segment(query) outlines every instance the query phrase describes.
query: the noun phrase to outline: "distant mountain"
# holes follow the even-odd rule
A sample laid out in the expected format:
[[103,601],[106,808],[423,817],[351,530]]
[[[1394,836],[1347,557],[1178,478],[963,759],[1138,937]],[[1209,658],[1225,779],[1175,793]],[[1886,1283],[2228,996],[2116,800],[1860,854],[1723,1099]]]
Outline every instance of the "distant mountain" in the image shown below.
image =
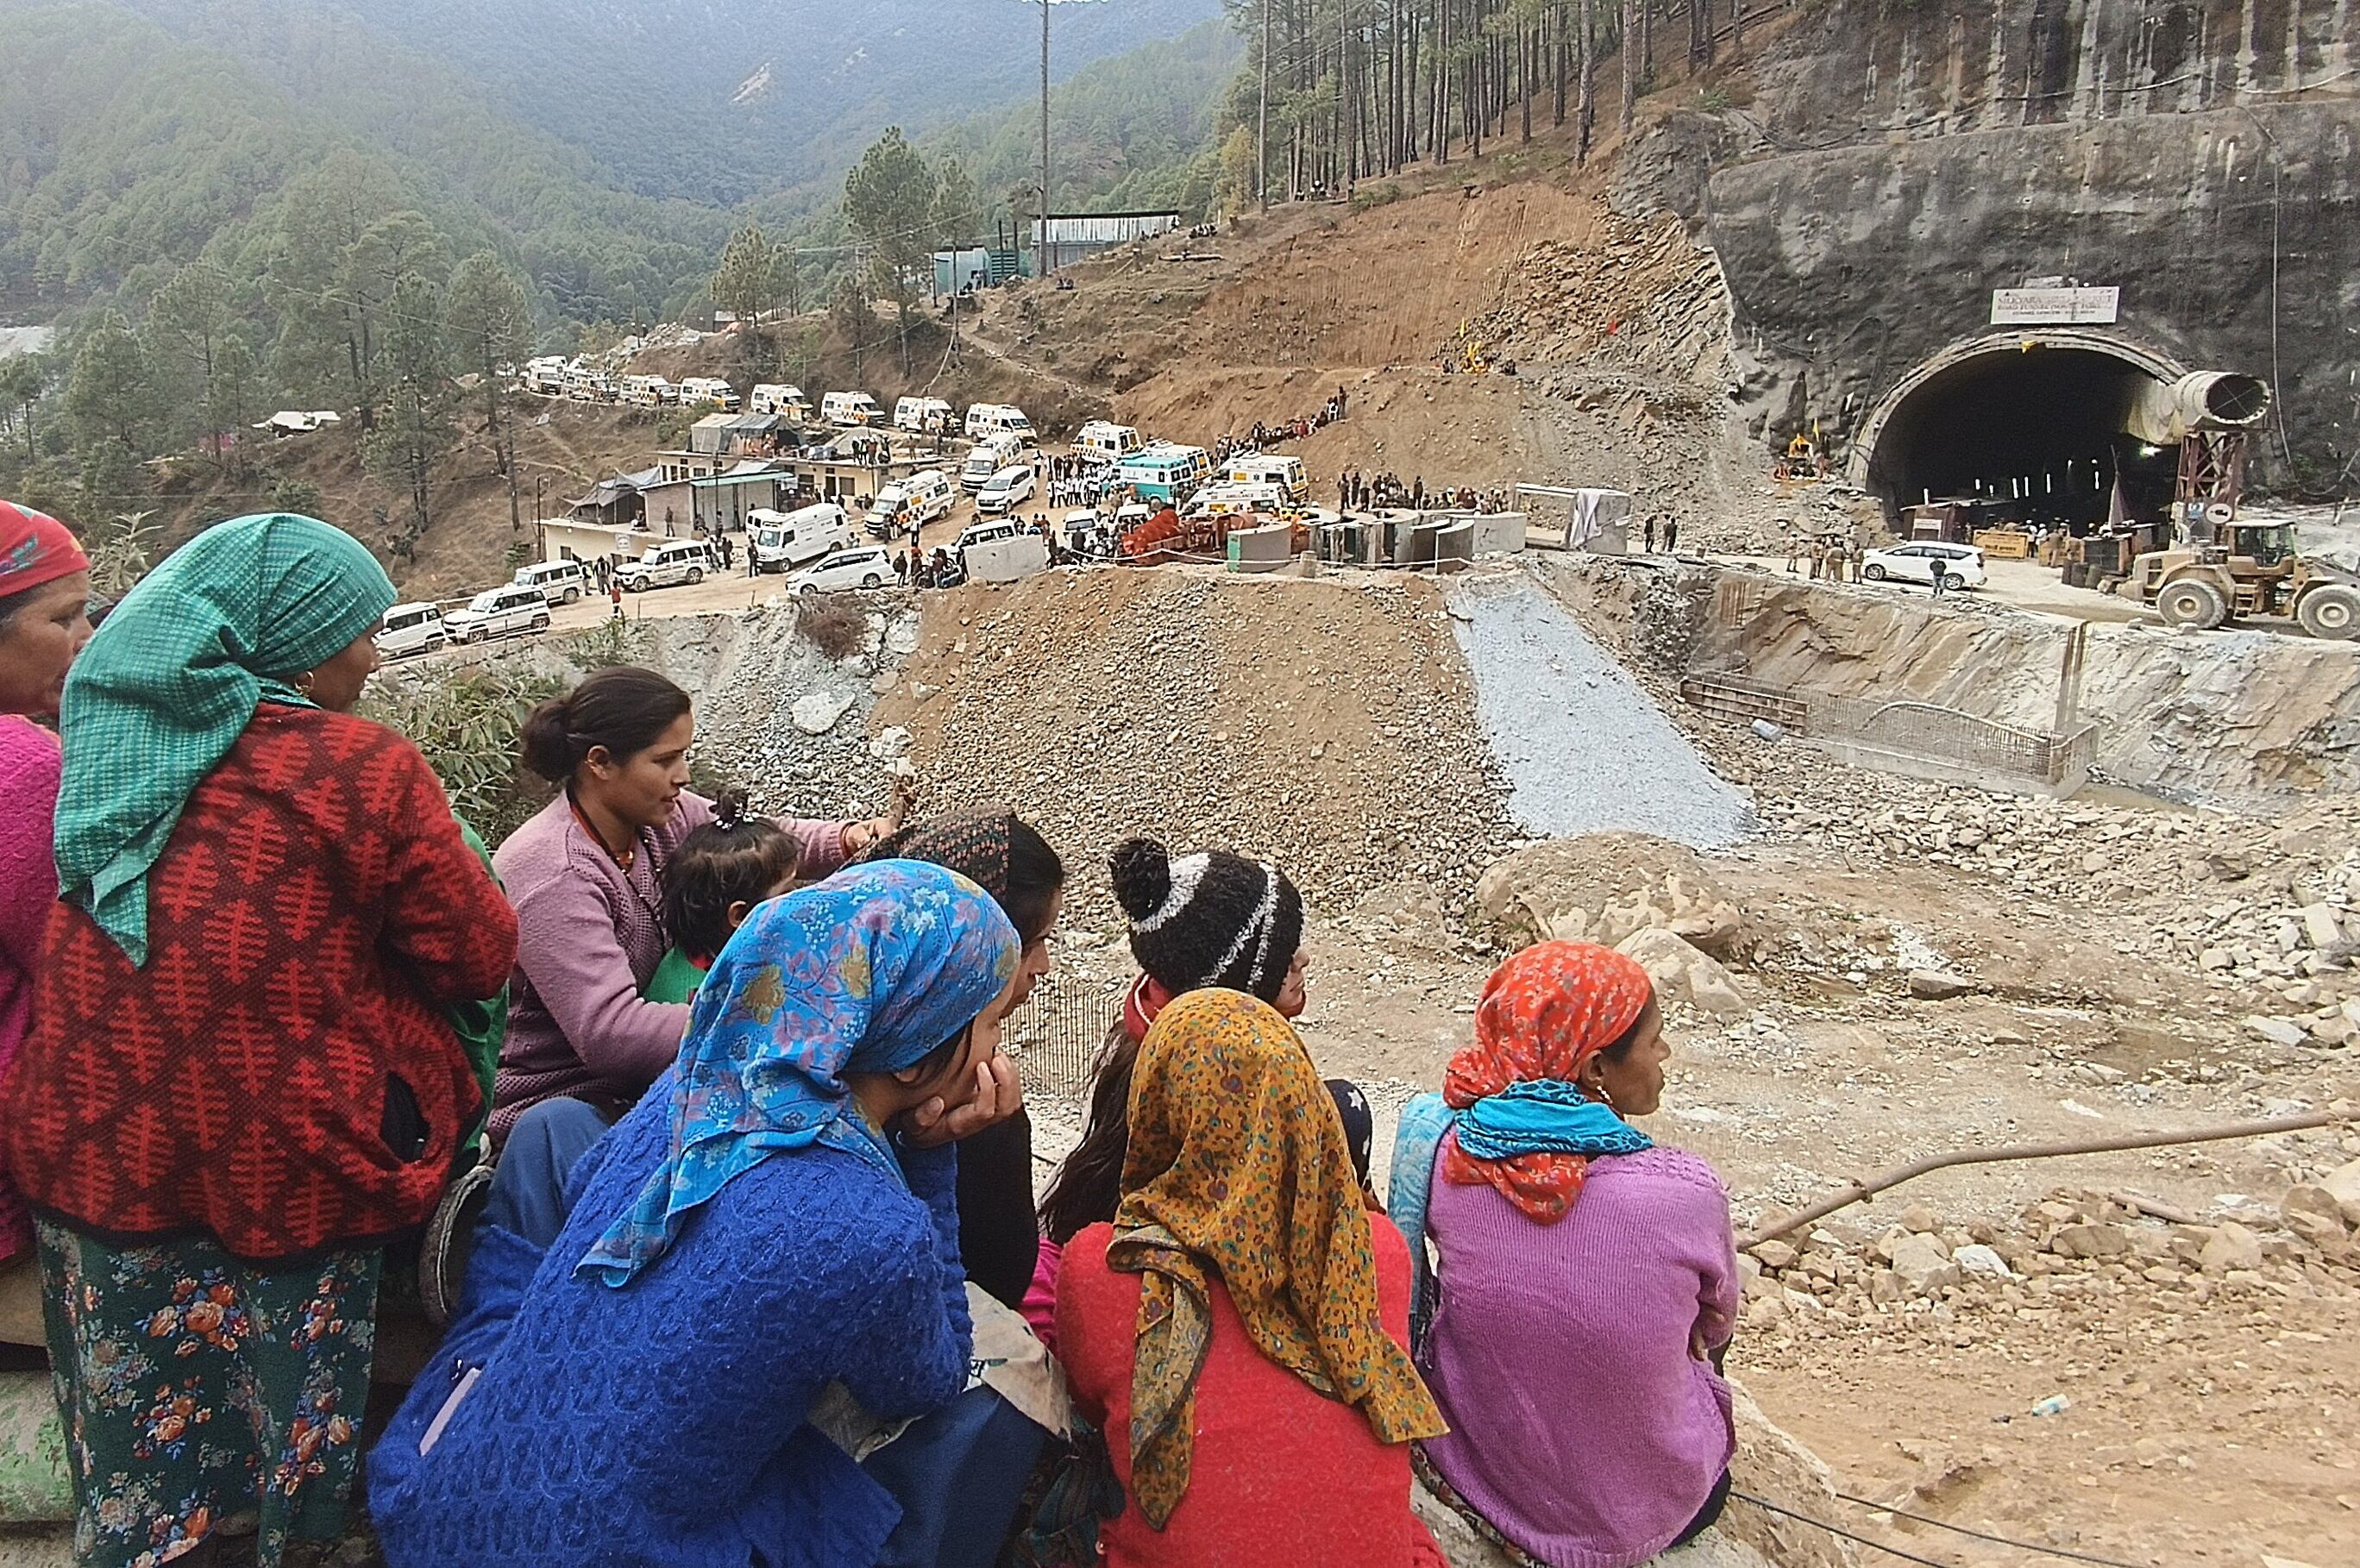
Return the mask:
[[[636,193],[729,204],[811,181],[833,180],[890,124],[916,133],[1038,90],[1040,8],[1034,0],[122,0],[169,27],[231,50],[301,93],[306,60],[279,41],[288,29],[328,15],[343,18],[474,80],[486,93],[485,107],[551,135],[595,158]],[[1056,0],[1050,9],[1053,77],[1061,80],[1083,66],[1177,34],[1221,14],[1221,0]]]

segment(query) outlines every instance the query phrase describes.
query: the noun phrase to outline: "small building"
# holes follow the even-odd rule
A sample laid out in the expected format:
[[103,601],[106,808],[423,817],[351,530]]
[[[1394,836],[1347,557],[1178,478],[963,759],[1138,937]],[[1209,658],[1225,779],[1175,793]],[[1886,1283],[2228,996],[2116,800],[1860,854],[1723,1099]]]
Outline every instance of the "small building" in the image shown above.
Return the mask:
[[798,481],[794,472],[780,463],[762,460],[747,460],[724,472],[689,482],[686,490],[688,505],[681,534],[700,533],[712,538],[723,532],[743,531],[751,511],[789,509],[794,500]]
[[977,289],[1000,287],[1029,272],[1013,248],[975,246],[936,251],[934,259],[934,292],[937,298],[959,294]]
[[1175,232],[1181,227],[1181,214],[1176,211],[1075,215],[1051,215],[1033,223],[1034,253],[1037,264],[1053,273],[1077,262],[1138,240],[1153,238]]
[[637,529],[615,529],[577,519],[546,519],[539,525],[543,560],[574,560],[588,563],[609,558],[638,560],[661,540],[661,536]]
[[588,494],[570,504],[569,509],[574,519],[613,531],[628,529],[638,526],[646,515],[643,492],[661,483],[661,468],[653,467],[634,473],[616,474],[595,485]]
[[724,412],[716,412],[700,418],[692,426],[688,433],[687,452],[698,455],[717,455],[728,452],[731,429],[736,416]]

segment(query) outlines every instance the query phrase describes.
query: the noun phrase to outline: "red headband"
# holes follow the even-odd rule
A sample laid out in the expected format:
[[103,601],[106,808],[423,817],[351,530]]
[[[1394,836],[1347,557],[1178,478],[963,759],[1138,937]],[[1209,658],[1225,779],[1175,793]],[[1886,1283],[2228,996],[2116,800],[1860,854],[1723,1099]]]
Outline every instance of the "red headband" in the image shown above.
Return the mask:
[[0,499],[0,598],[10,597],[88,569],[88,558],[71,531],[53,517]]

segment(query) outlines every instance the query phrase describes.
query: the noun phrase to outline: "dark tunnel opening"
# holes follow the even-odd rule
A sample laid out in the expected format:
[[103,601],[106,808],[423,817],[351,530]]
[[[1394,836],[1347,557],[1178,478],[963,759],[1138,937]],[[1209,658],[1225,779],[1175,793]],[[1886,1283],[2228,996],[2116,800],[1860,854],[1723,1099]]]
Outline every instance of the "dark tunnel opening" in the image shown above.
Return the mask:
[[1877,438],[1870,466],[1871,482],[1894,511],[1930,500],[1979,500],[1987,504],[1983,517],[2085,531],[2108,520],[2118,477],[2125,517],[2150,519],[2168,516],[2177,472],[2177,452],[2145,443],[2121,428],[2137,389],[2155,378],[2127,360],[2094,349],[2039,349],[1976,354],[1933,374],[1894,409]]

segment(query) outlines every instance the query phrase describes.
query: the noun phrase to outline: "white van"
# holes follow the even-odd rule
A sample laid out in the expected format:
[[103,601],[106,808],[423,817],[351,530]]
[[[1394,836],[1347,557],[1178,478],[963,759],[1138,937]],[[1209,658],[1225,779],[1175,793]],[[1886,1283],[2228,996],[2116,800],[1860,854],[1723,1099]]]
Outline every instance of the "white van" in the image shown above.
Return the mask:
[[1181,510],[1181,517],[1187,520],[1255,513],[1273,514],[1293,510],[1295,505],[1282,486],[1273,484],[1253,484],[1225,482],[1207,485],[1197,491]]
[[1302,459],[1291,456],[1273,456],[1252,452],[1234,454],[1222,468],[1221,477],[1230,485],[1278,486],[1287,503],[1299,506],[1308,500],[1311,492]]
[[450,639],[438,605],[429,603],[397,604],[388,610],[373,640],[381,657],[390,659],[411,654],[435,651],[445,646]]
[[570,365],[563,356],[545,356],[529,361],[524,371],[524,386],[529,392],[553,397],[564,391]]
[[518,569],[514,581],[518,584],[541,589],[546,602],[552,604],[570,604],[579,601],[586,590],[587,578],[580,561],[560,559],[534,563]]
[[799,387],[783,384],[759,384],[750,388],[749,411],[755,414],[776,416],[797,422],[807,422],[813,416],[813,406]]
[[822,419],[829,425],[843,428],[857,428],[882,424],[885,420],[883,410],[873,397],[864,392],[831,392],[825,395],[821,408]]
[[936,398],[905,397],[897,400],[892,421],[895,429],[910,433],[923,434],[945,431],[949,428],[952,413],[951,406],[945,401]]
[[964,430],[969,440],[979,440],[990,434],[1002,433],[1017,436],[1026,446],[1037,442],[1036,432],[1022,410],[1013,406],[979,404],[971,407],[966,417]]
[[961,470],[959,485],[971,494],[982,490],[996,474],[1017,462],[1022,455],[1023,444],[1016,436],[1003,432],[987,435],[977,441]]
[[537,587],[512,583],[505,587],[485,591],[475,597],[464,608],[452,612],[443,621],[450,638],[469,643],[547,629],[551,623],[548,602]]
[[661,376],[628,376],[621,379],[618,400],[628,405],[656,407],[679,401],[679,389]]
[[625,566],[624,588],[632,593],[644,593],[653,588],[698,583],[716,565],[708,546],[700,540],[672,540],[653,547],[640,560]]
[[1100,463],[1118,463],[1124,458],[1141,450],[1143,444],[1140,433],[1135,428],[1105,421],[1092,421],[1082,428],[1074,444],[1074,454],[1087,462]]
[[913,530],[949,514],[956,503],[956,492],[948,477],[939,471],[923,471],[890,484],[879,492],[867,519],[868,530],[876,537],[889,537],[896,529]]
[[762,572],[784,572],[856,542],[844,508],[832,503],[820,503],[788,513],[759,508],[748,515],[748,547],[755,567]]
[[678,400],[684,406],[715,406],[726,412],[737,412],[742,402],[727,380],[715,377],[685,377],[678,387]]

